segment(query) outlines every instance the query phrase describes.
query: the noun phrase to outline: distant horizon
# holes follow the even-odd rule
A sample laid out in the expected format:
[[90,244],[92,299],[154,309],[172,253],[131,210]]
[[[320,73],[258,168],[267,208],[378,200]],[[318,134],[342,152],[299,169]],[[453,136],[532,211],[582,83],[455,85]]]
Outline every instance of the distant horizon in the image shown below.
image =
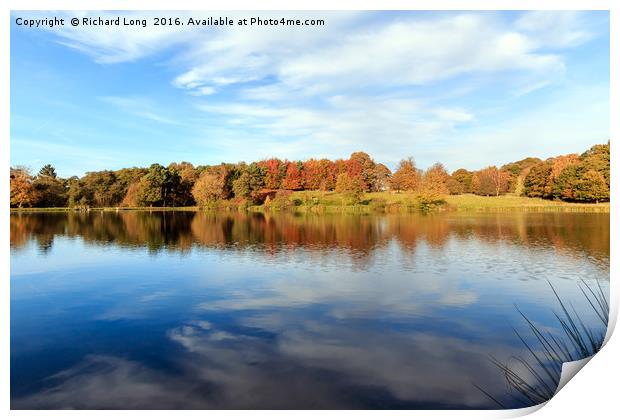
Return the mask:
[[[23,165],[35,170],[50,162],[62,177],[93,171],[136,166],[171,160],[213,165],[221,162],[256,161],[273,156],[297,161],[311,158],[346,159],[352,152],[362,150],[394,170],[400,159],[412,155],[421,169],[439,161],[451,170],[504,164],[530,156],[542,158],[581,152],[609,140],[609,13],[605,11],[490,11],[276,12],[259,14],[266,17],[324,18],[324,26],[273,27],[155,26],[140,27],[66,26],[27,28],[15,20],[51,18],[50,12],[23,11],[11,13],[11,165]],[[161,17],[163,12],[53,12],[58,18],[87,17],[142,19]],[[174,12],[178,17],[226,17],[237,20],[256,12]]]

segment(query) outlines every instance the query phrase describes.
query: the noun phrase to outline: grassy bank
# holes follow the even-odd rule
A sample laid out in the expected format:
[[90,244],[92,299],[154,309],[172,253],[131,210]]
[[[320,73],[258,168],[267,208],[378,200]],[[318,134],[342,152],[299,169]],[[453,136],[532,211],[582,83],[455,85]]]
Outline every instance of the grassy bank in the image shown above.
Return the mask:
[[496,197],[477,196],[472,194],[466,194],[462,195],[450,196],[445,197],[447,205],[452,209],[458,211],[494,211],[498,212],[507,211],[557,212],[589,212],[610,213],[610,203],[601,203],[597,204],[591,203],[571,203],[560,201],[555,201],[509,195]]
[[[462,194],[464,195],[445,196],[430,205],[429,210],[444,211],[499,212],[521,211],[538,212],[587,212],[610,213],[610,203],[589,204],[585,203],[571,203],[508,195],[496,197],[479,196],[471,194]],[[316,209],[322,209],[326,211],[361,211],[365,212],[378,211],[387,211],[385,212],[419,210],[421,206],[420,197],[413,193],[377,192],[364,194],[358,204],[347,204],[347,198],[335,192],[311,191],[293,192],[290,199],[298,205],[294,207],[298,210],[305,211]]]
[[[291,194],[285,202],[273,201],[269,204],[252,206],[248,207],[248,211],[286,211],[328,213],[360,213],[383,212],[436,211],[489,212],[509,212],[516,211],[539,212],[587,212],[610,213],[610,203],[589,204],[581,203],[571,203],[507,195],[496,197],[477,196],[472,194],[446,196],[433,202],[422,201],[416,194],[411,193],[381,192],[367,193],[363,195],[358,203],[353,204],[348,196],[331,191],[296,191]],[[91,208],[90,211],[172,211],[197,210],[199,207],[111,207],[107,208]],[[54,211],[80,211],[72,208],[34,208],[18,209],[12,208],[11,212]],[[214,210],[236,210],[235,206],[227,201],[213,207]]]

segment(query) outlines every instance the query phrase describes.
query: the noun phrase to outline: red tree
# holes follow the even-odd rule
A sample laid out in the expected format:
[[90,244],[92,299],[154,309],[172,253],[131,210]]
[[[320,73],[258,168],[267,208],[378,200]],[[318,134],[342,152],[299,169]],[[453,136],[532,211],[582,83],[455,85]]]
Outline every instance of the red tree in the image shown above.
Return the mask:
[[283,162],[276,158],[272,158],[270,159],[261,161],[257,164],[261,167],[265,169],[264,184],[264,188],[269,189],[280,189],[282,181],[281,166]]
[[282,188],[288,190],[301,190],[303,187],[302,171],[301,170],[302,165],[301,162],[288,162],[287,165],[286,174],[284,179],[282,182]]

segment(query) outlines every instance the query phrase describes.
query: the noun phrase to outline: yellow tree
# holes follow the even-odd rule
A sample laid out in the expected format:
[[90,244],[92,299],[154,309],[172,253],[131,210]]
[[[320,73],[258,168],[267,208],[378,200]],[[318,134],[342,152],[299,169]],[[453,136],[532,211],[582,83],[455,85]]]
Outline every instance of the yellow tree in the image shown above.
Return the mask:
[[396,170],[390,178],[389,182],[391,190],[402,191],[414,191],[419,187],[420,181],[420,171],[416,168],[414,159],[410,156],[409,158],[401,160]]
[[33,178],[30,174],[27,168],[22,167],[10,168],[10,205],[21,208],[24,207],[30,207],[34,206],[37,200],[37,192],[32,184]]

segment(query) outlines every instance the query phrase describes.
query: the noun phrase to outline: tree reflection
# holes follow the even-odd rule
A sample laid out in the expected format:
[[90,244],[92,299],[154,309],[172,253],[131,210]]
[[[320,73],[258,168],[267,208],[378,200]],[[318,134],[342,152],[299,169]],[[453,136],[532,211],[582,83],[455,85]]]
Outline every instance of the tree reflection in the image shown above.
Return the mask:
[[551,247],[562,253],[585,253],[597,259],[609,260],[609,214],[538,213],[421,215],[417,214],[357,215],[340,215],[236,213],[120,211],[122,212],[15,213],[10,216],[10,241],[12,250],[19,250],[32,241],[43,253],[52,248],[55,236],[80,238],[89,243],[130,247],[143,247],[153,252],[167,251],[186,252],[195,247],[230,248],[248,248],[269,254],[289,251],[300,247],[319,253],[335,248],[347,250],[352,258],[361,263],[369,259],[374,250],[385,246],[394,239],[404,251],[412,251],[422,242],[431,248],[442,249],[451,238],[462,239],[474,238],[492,244],[502,241],[528,247]]

